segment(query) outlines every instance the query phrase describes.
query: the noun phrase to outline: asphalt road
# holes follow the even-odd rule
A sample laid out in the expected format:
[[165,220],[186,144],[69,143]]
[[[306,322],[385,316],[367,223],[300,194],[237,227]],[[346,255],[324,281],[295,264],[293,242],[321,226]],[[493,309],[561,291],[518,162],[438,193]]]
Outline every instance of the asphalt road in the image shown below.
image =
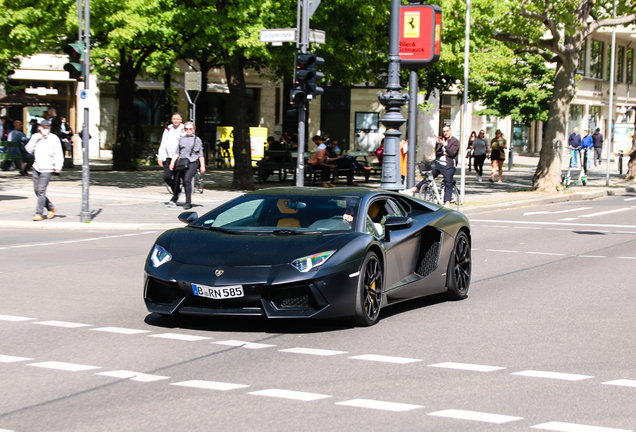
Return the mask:
[[451,303],[437,297],[416,300],[384,309],[380,323],[370,328],[353,328],[346,322],[303,322],[247,320],[167,319],[147,313],[142,300],[143,262],[158,232],[140,231],[0,230],[0,277],[2,281],[0,319],[0,431],[161,431],[165,430],[326,431],[522,431],[537,430],[598,432],[636,429],[636,385],[633,268],[636,258],[636,194],[586,201],[471,214],[473,249],[473,277],[468,299]]

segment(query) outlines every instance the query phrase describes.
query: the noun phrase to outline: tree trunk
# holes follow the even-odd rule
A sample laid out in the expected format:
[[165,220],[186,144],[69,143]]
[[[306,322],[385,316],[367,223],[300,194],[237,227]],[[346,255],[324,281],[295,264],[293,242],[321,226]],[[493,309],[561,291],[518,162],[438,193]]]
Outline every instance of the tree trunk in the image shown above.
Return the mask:
[[632,146],[632,151],[630,151],[629,155],[630,159],[629,160],[625,178],[627,180],[632,180],[636,179],[636,148]]
[[233,127],[233,134],[234,176],[232,184],[232,189],[250,190],[254,190],[253,175],[251,163],[251,151],[249,131],[248,108],[248,103],[246,87],[244,76],[244,58],[239,55],[235,55],[231,58],[226,57],[225,68],[226,77],[230,93],[229,106],[229,115],[230,123]]
[[133,161],[133,151],[134,141],[132,131],[135,85],[135,81],[137,74],[134,65],[134,61],[126,56],[126,50],[122,48],[120,51],[120,66],[117,95],[119,102],[119,106],[117,120],[117,135],[116,143],[113,149],[113,170],[129,170],[137,168]]
[[540,154],[540,158],[533,179],[532,189],[545,192],[556,192],[561,181],[561,159],[556,152],[561,152],[566,141],[566,129],[569,113],[570,104],[574,94],[576,63],[565,65],[557,62],[557,71],[555,76],[554,91],[552,98],[546,130]]
[[207,142],[209,144],[213,144],[216,137],[216,131],[208,131],[205,121],[207,114],[207,97],[208,75],[209,71],[211,68],[211,63],[203,59],[199,59],[198,62],[200,67],[201,77],[201,93],[198,100],[197,105],[196,119],[195,120],[199,134],[203,141]]
[[164,95],[164,99],[162,103],[164,110],[164,118],[160,120],[163,126],[170,123],[172,115],[176,110],[176,92],[172,86],[172,78],[171,73],[166,73],[163,75]]

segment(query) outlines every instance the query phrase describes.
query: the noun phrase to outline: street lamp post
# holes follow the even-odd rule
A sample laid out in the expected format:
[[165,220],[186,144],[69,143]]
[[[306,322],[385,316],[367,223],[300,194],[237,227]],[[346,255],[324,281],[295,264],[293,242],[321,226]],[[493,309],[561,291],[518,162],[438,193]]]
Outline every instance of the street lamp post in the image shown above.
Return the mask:
[[391,8],[389,42],[389,53],[388,58],[389,62],[387,92],[378,95],[379,102],[387,109],[381,121],[386,126],[384,154],[380,189],[391,190],[398,190],[402,189],[400,174],[400,162],[399,157],[401,132],[399,130],[406,120],[401,113],[401,107],[405,105],[409,98],[408,94],[401,93],[400,78],[399,38],[400,16],[400,0],[391,0]]

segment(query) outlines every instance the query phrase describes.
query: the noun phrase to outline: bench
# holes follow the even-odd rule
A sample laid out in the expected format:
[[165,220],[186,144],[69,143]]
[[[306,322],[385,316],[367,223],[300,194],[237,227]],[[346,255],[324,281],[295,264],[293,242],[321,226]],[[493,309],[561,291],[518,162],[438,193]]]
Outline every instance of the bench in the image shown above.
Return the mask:
[[255,173],[258,177],[259,181],[264,181],[265,173],[269,176],[278,173],[279,183],[286,179],[287,175],[295,172],[295,162],[289,150],[269,150],[264,152],[264,157],[257,163],[258,165],[254,169]]

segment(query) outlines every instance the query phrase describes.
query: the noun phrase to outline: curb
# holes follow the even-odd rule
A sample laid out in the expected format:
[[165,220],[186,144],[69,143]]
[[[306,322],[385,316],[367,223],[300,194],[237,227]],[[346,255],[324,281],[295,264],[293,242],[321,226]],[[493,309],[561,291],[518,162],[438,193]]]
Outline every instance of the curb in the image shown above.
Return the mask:
[[535,198],[516,201],[509,201],[501,203],[471,206],[460,210],[464,214],[506,209],[510,209],[536,205],[542,205],[575,201],[581,201],[594,199],[606,196],[622,195],[627,193],[636,192],[635,187],[620,187],[618,188],[604,189],[596,191],[582,192],[576,192],[571,194],[563,195],[548,196],[540,198]]

